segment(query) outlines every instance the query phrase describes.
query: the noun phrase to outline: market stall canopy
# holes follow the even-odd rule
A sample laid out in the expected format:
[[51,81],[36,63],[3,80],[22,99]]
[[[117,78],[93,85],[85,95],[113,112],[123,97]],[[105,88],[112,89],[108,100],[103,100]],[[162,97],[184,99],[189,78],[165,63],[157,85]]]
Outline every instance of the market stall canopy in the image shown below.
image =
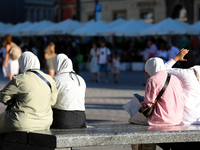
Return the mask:
[[108,27],[111,28],[113,28],[126,22],[126,20],[121,18],[119,18],[115,20],[109,23],[108,22]]
[[191,25],[185,22],[181,21],[177,19],[174,19],[179,25],[187,29],[188,30],[189,29]]
[[72,19],[68,19],[66,20],[65,20],[54,25],[50,27],[45,30],[44,29],[44,34],[49,35],[57,35],[70,34],[75,30],[80,28],[84,25],[83,24],[77,21],[71,20]]
[[18,34],[20,35],[29,36],[41,35],[45,34],[43,33],[46,28],[50,27],[56,23],[54,23],[50,21],[45,20],[38,22],[34,23],[30,26],[22,29],[18,31]]
[[141,19],[137,21],[139,24],[146,28],[147,28],[153,25],[153,24],[147,22],[142,19]]
[[0,23],[0,35],[2,35],[2,33],[6,30],[11,29],[9,28],[13,27],[13,25],[9,23],[10,24],[8,24],[1,22]]
[[8,34],[9,34],[13,36],[17,36],[17,32],[21,29],[25,28],[31,25],[32,25],[32,23],[28,21],[21,23],[19,23],[15,25],[9,29],[4,31],[2,34],[5,34],[3,35]]
[[124,23],[114,28],[109,31],[110,34],[113,34],[117,36],[138,36],[141,31],[146,28],[147,27],[145,27],[137,22],[136,20],[132,19],[128,21],[127,21]]
[[149,35],[170,35],[181,34],[185,34],[187,33],[187,29],[186,28],[182,26],[174,20],[170,18],[168,18],[164,20],[147,28],[142,31],[141,31],[140,35],[144,35],[142,36]]
[[195,35],[199,35],[200,33],[200,21],[197,22],[190,26],[188,30],[188,34]]
[[89,24],[79,29],[75,30],[72,34],[72,35],[85,36],[106,36],[108,35],[107,32],[109,29],[108,25],[105,23],[101,21],[96,21],[94,22]]

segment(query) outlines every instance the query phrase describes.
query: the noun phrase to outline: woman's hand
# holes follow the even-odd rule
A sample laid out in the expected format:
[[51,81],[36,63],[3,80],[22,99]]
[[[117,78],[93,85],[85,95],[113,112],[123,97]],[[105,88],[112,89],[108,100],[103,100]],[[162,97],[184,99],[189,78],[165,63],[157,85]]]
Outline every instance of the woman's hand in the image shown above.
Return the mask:
[[184,57],[189,51],[189,50],[182,48],[179,52],[173,59],[175,62],[180,61],[186,61],[188,60],[184,59]]

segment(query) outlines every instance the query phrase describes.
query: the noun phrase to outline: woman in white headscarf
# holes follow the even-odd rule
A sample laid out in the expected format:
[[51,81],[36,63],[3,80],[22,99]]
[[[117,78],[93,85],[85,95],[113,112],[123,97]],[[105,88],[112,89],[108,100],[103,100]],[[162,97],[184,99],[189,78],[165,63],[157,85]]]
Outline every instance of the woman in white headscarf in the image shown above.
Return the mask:
[[[13,77],[13,79],[5,86],[3,90],[0,91],[0,100],[3,104],[8,105],[7,110],[0,115],[0,133],[4,132],[21,131],[29,131],[42,130],[49,129],[51,124],[53,120],[52,115],[52,111],[51,106],[55,104],[57,97],[57,92],[56,85],[53,79],[48,75],[39,70],[40,68],[40,64],[38,59],[33,53],[29,52],[24,52],[19,59],[19,64],[22,74]],[[45,81],[36,74],[39,73],[46,81]],[[49,86],[46,82],[50,84],[51,90]]]
[[85,105],[85,97],[86,85],[84,79],[80,76],[75,73],[73,69],[72,61],[64,54],[59,54],[54,58],[53,63],[53,64],[56,74],[54,77],[58,91],[58,96],[56,104],[53,107],[53,123],[51,127],[52,128],[62,129],[79,128],[86,127]]
[[[148,119],[148,124],[151,125],[155,126],[172,125],[177,125],[181,123],[185,101],[182,92],[183,89],[182,84],[179,79],[175,76],[173,75],[172,74],[168,85],[165,91],[154,107],[154,110],[152,114]],[[148,59],[145,65],[145,71],[146,73],[149,77],[146,84],[144,101],[141,103],[143,107],[151,107],[159,93],[163,87],[166,81],[168,74],[166,70],[165,71],[165,66],[163,60],[160,58],[152,58]],[[157,145],[153,144],[143,144],[141,145],[132,145],[132,150],[155,150]]]

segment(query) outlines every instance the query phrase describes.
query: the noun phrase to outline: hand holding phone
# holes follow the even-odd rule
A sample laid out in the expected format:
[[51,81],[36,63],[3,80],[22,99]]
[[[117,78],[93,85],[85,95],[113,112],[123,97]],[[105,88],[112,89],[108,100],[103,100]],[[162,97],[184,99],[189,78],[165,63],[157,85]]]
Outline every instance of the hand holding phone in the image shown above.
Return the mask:
[[134,96],[138,99],[140,103],[144,101],[144,97],[143,97],[138,94],[134,94]]

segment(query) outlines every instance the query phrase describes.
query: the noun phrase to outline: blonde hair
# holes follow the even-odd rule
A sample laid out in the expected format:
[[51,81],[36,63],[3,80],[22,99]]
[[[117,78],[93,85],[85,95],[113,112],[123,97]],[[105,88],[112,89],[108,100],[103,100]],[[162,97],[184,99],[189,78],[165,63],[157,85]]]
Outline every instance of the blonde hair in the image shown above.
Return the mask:
[[45,51],[45,53],[51,52],[50,49],[50,47],[54,45],[54,46],[56,45],[52,42],[50,42],[46,48]]
[[11,44],[12,40],[12,39],[11,35],[7,34],[4,36],[4,39],[2,43],[2,44],[5,48],[7,44]]

